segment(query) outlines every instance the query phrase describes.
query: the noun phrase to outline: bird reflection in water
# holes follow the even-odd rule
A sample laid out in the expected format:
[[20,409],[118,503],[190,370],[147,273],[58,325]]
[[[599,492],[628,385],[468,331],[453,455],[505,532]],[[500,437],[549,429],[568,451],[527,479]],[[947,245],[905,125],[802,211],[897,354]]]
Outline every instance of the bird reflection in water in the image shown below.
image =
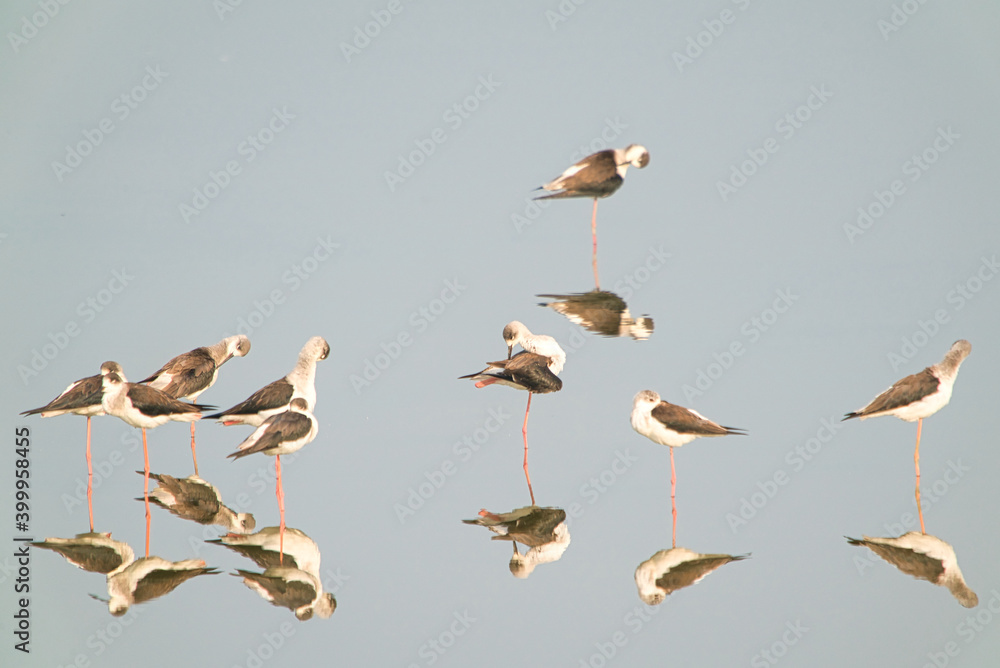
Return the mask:
[[111,533],[102,533],[90,532],[77,535],[73,538],[48,538],[40,542],[31,542],[32,546],[51,550],[61,555],[71,564],[85,571],[106,574],[129,565],[135,558],[132,548],[124,542],[111,539]]
[[172,592],[181,584],[198,576],[217,574],[218,569],[207,567],[205,561],[192,559],[173,562],[154,556],[138,559],[127,566],[108,574],[109,611],[115,616],[120,616],[126,613],[133,604],[144,603]]
[[909,532],[899,537],[875,537],[863,536],[863,540],[846,537],[851,545],[867,547],[884,560],[906,574],[947,588],[963,607],[970,608],[978,606],[978,597],[966,584],[959,568],[953,546],[934,536],[917,532]]
[[111,534],[90,532],[78,535],[70,539],[48,538],[41,542],[33,542],[33,546],[52,550],[60,554],[70,563],[86,571],[106,574],[109,599],[91,595],[96,599],[107,603],[112,616],[122,616],[134,604],[147,602],[170,593],[184,582],[201,575],[218,573],[216,569],[208,567],[203,560],[186,560],[171,562],[156,556],[146,557],[136,560],[133,549],[125,543],[111,539]]
[[540,294],[536,297],[551,299],[556,301],[539,303],[539,306],[548,307],[564,316],[573,323],[593,332],[606,337],[622,337],[629,336],[636,340],[646,340],[652,335],[654,328],[653,318],[646,316],[632,318],[626,303],[616,294],[608,291],[594,290],[586,293],[554,294]]
[[329,618],[336,609],[337,603],[333,593],[324,592],[320,573],[321,553],[316,543],[302,531],[286,526],[284,538],[284,560],[280,551],[281,539],[279,527],[266,527],[256,533],[244,535],[231,533],[218,539],[205,541],[214,544],[220,544],[250,559],[260,568],[265,570],[261,573],[238,569],[234,575],[243,578],[243,583],[273,605],[290,609],[301,622],[311,619],[314,614],[322,618]]
[[635,571],[635,580],[640,598],[648,605],[657,605],[663,602],[667,596],[678,590],[692,585],[700,581],[710,573],[730,562],[746,559],[750,555],[702,554],[680,547],[675,547],[668,550],[660,550],[649,559],[641,563]]
[[[570,544],[571,538],[568,528],[565,523],[566,515],[564,509],[547,507],[529,506],[506,513],[495,514],[482,509],[477,518],[462,522],[483,526],[496,534],[491,540],[507,540],[513,542],[514,553],[509,563],[510,572],[516,577],[522,579],[527,578],[538,564],[550,563],[559,560]],[[523,555],[518,551],[517,542],[529,548]]]
[[[178,479],[165,474],[150,473],[150,478],[158,483],[158,487],[149,493],[149,501],[168,510],[177,517],[204,525],[218,525],[232,533],[251,533],[255,527],[255,520],[252,514],[235,512],[223,504],[219,490],[196,475]],[[143,501],[142,496],[136,500]]]

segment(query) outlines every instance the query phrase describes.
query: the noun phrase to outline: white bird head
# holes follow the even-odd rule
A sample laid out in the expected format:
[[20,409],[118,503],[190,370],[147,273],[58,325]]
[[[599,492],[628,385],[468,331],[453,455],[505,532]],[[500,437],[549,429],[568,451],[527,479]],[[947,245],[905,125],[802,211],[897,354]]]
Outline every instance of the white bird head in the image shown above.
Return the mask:
[[226,345],[226,360],[235,357],[243,357],[250,351],[251,345],[250,341],[246,335],[238,335],[229,337],[225,339]]
[[633,408],[637,408],[641,407],[650,410],[661,402],[660,395],[654,391],[648,390],[643,390],[635,395],[633,403]]
[[649,162],[650,158],[648,150],[645,147],[635,144],[627,146],[624,152],[624,157],[626,161],[636,168],[644,168]]

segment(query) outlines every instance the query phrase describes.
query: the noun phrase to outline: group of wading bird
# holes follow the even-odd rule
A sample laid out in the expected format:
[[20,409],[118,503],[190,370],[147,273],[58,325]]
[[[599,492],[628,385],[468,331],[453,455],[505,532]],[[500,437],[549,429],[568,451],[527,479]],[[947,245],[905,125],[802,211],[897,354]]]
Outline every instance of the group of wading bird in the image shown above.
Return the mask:
[[284,498],[281,477],[280,456],[297,451],[316,437],[319,423],[312,414],[316,401],[315,378],[316,363],[329,355],[330,347],[322,337],[313,337],[302,347],[296,366],[289,374],[261,388],[244,401],[220,413],[204,415],[211,407],[193,402],[216,382],[220,366],[231,358],[245,356],[250,351],[250,341],[245,335],[227,337],[215,345],[195,349],[171,359],[158,370],[138,383],[127,382],[120,364],[109,361],[101,365],[101,373],[76,381],[45,406],[23,412],[48,417],[66,414],[87,416],[88,507],[90,515],[90,529],[93,533],[92,476],[90,422],[92,416],[112,415],[142,430],[144,462],[144,498],[146,518],[145,553],[148,558],[151,525],[149,484],[150,470],[146,431],[172,421],[191,422],[191,448],[196,478],[198,474],[194,422],[203,418],[216,419],[225,425],[250,425],[257,429],[228,456],[237,459],[255,453],[275,456],[276,490],[280,516],[279,551],[284,554]]
[[[232,336],[216,344],[179,355],[139,383],[127,383],[119,363],[105,362],[100,374],[77,381],[47,405],[24,413],[46,417],[71,413],[87,416],[88,507],[93,531],[90,417],[109,414],[143,430],[146,551],[149,555],[149,462],[145,430],[172,421],[190,422],[192,455],[197,478],[194,422],[204,417],[221,421],[224,425],[245,424],[257,428],[229,457],[238,458],[258,452],[275,456],[276,490],[280,516],[279,555],[284,555],[284,511],[280,455],[295,452],[316,437],[318,422],[312,414],[316,402],[315,363],[327,357],[331,349],[322,337],[312,337],[302,349],[294,371],[254,393],[247,400],[221,413],[202,415],[209,407],[194,402],[215,383],[220,366],[233,357],[243,357],[251,346],[246,336]],[[957,341],[941,362],[896,382],[863,408],[847,414],[844,419],[892,415],[918,424],[915,453],[916,494],[921,530],[896,538],[849,539],[854,544],[864,544],[884,558],[909,563],[907,572],[949,587],[964,605],[975,605],[975,595],[965,589],[954,555],[946,543],[925,534],[920,497],[919,447],[922,421],[948,404],[960,365],[972,348],[968,341]],[[726,562],[741,558],[728,555],[700,555],[676,546],[676,479],[673,450],[698,438],[746,434],[745,430],[719,425],[695,411],[665,402],[655,391],[643,390],[634,397],[630,421],[633,429],[654,442],[670,447],[673,550],[659,552],[637,569],[636,578],[643,600],[651,604],[662,602],[665,593],[694,582]],[[522,432],[524,447],[523,467],[532,503],[531,508],[499,515],[482,511],[476,522],[510,540],[526,540],[516,527],[535,522],[545,527],[546,537],[537,538],[537,548],[553,542],[564,550],[570,537],[558,517],[530,520],[536,507],[528,466],[527,426],[532,395],[559,391],[566,354],[553,337],[533,334],[524,324],[513,320],[502,329],[508,358],[490,363],[481,372],[460,377],[473,379],[477,388],[498,384],[529,392]],[[649,163],[649,151],[636,144],[625,148],[601,151],[581,160],[541,188],[553,193],[540,198],[593,198],[592,229],[594,282],[598,291],[596,220],[597,202],[620,189],[628,167],[644,168]],[[523,350],[512,354],[518,344]]]
[[[948,404],[959,368],[972,349],[970,342],[961,339],[954,344],[941,362],[898,381],[862,408],[846,414],[843,420],[892,415],[905,421],[918,423],[914,459],[916,477],[915,494],[921,530],[895,538],[848,539],[851,544],[866,546],[907,573],[948,587],[960,602],[967,607],[977,604],[977,597],[965,585],[953,551],[945,542],[926,534],[920,499],[919,446],[923,420]],[[659,552],[637,569],[636,580],[642,599],[650,604],[661,603],[666,593],[695,582],[725,563],[742,558],[729,555],[701,555],[676,546],[676,476],[673,450],[698,438],[747,434],[745,430],[721,425],[690,409],[670,404],[653,391],[644,389],[634,396],[631,418],[632,429],[656,443],[670,447],[672,522],[672,549]],[[524,451],[523,467],[533,508],[535,503],[528,465],[527,425],[532,395],[559,391],[563,384],[559,377],[567,356],[553,337],[533,334],[523,323],[514,320],[503,328],[503,338],[507,346],[507,359],[488,363],[484,371],[460,377],[474,380],[477,388],[498,384],[529,392],[522,432]],[[621,187],[628,167],[644,168],[649,162],[649,152],[638,144],[626,148],[601,151],[581,160],[541,188],[554,193],[537,199],[566,198],[594,198],[591,226],[593,245],[593,267],[596,290],[600,291],[597,264],[596,216],[598,200],[614,193]],[[488,527],[502,536],[516,527],[520,514],[516,510],[502,529],[496,526],[502,516],[483,510],[479,520],[468,520]],[[550,541],[564,547],[569,537],[553,534]],[[512,354],[518,344],[523,351]]]

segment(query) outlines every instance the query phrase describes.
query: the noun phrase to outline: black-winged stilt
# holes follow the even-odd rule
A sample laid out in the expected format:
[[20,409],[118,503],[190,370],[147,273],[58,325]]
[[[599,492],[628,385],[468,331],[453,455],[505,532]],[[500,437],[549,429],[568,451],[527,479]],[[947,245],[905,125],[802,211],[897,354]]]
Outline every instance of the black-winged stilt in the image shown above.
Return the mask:
[[[173,398],[186,399],[193,402],[216,382],[219,367],[234,356],[243,357],[249,352],[251,345],[249,339],[243,335],[228,337],[211,346],[197,348],[172,358],[157,371],[139,382],[162,391]],[[195,447],[195,422],[190,422],[191,445],[195,476],[199,475]]]
[[676,548],[676,522],[677,516],[675,496],[676,482],[673,449],[686,444],[699,437],[712,437],[728,435],[746,435],[743,429],[722,426],[705,418],[696,411],[671,404],[661,400],[660,395],[650,390],[643,390],[635,395],[631,415],[631,424],[634,430],[658,444],[669,446],[671,465],[671,493],[673,526],[672,531],[672,545]]
[[187,560],[172,562],[156,556],[139,559],[119,570],[108,574],[107,581],[109,597],[108,604],[111,614],[116,617],[125,614],[132,605],[146,602],[165,595],[171,592],[187,580],[203,575],[211,575],[219,573],[217,569],[206,566],[206,562],[202,560]]
[[223,504],[219,490],[214,486],[195,475],[184,478],[177,478],[164,474],[150,473],[150,477],[158,483],[157,487],[149,493],[149,500],[180,518],[196,522],[203,525],[217,525],[230,532],[244,534],[252,532],[255,527],[255,519],[251,513],[237,513]]
[[295,368],[284,377],[271,383],[257,391],[246,400],[222,412],[206,416],[207,419],[218,419],[225,425],[245,424],[258,427],[271,416],[286,411],[293,398],[299,397],[305,399],[310,410],[315,407],[316,400],[315,377],[317,361],[326,359],[331,351],[328,344],[320,335],[310,338],[301,350]]
[[[497,535],[493,536],[491,540],[508,540],[513,542],[514,553],[508,565],[512,575],[521,579],[527,578],[539,564],[550,563],[560,559],[570,544],[571,538],[566,522],[566,512],[560,508],[529,506],[506,513],[491,513],[484,509],[480,511],[477,518],[463,521],[463,523],[484,526]],[[522,555],[517,548],[518,542],[530,548]]]
[[846,537],[851,545],[867,547],[883,559],[905,573],[914,577],[948,589],[961,605],[967,608],[975,607],[978,603],[978,597],[966,584],[957,563],[957,558],[951,545],[936,537],[925,533],[909,532],[897,538],[887,537],[883,538],[864,536],[862,540]]
[[962,363],[971,351],[971,344],[965,339],[955,342],[941,362],[900,380],[879,395],[863,408],[846,414],[843,420],[855,418],[865,419],[885,415],[892,415],[909,422],[918,421],[914,458],[916,477],[915,496],[922,533],[925,532],[920,497],[919,445],[923,419],[932,415],[949,403],[957,374]]
[[682,588],[690,586],[700,581],[710,573],[728,563],[745,559],[750,555],[702,554],[683,548],[673,547],[672,549],[659,551],[638,566],[635,572],[635,580],[641,600],[648,605],[657,605],[663,602],[667,596]]
[[633,318],[629,312],[627,304],[615,293],[605,291],[595,290],[584,293],[554,294],[540,294],[535,296],[556,300],[548,303],[539,303],[539,306],[548,307],[567,318],[570,322],[577,324],[588,330],[607,337],[620,337],[629,336],[636,340],[646,340],[652,335],[654,327],[653,319],[648,316]]
[[145,555],[149,557],[149,538],[151,517],[148,498],[149,464],[146,430],[157,427],[169,421],[185,421],[190,422],[201,418],[204,406],[183,402],[147,385],[126,382],[122,376],[117,373],[109,373],[103,377],[103,390],[102,405],[105,413],[120,418],[128,424],[142,430],[144,455],[144,493],[146,517],[146,538]]
[[133,549],[126,543],[111,539],[111,532],[101,533],[90,532],[77,535],[73,538],[47,538],[43,541],[30,543],[32,546],[51,550],[61,555],[71,564],[85,571],[106,574],[122,568],[135,560]]
[[21,415],[40,414],[42,418],[68,414],[87,416],[86,456],[88,472],[88,481],[87,494],[90,525],[90,532],[94,531],[92,502],[93,480],[91,449],[91,417],[105,414],[101,402],[103,394],[102,385],[103,377],[109,373],[123,374],[121,367],[118,363],[109,361],[102,364],[100,374],[84,378],[71,384],[57,397],[42,407],[22,412]]
[[[514,355],[511,359],[487,363],[487,368],[480,372],[459,377],[476,381],[475,386],[479,388],[494,384],[499,384],[528,391],[528,399],[522,431],[524,446],[524,460],[523,465],[532,505],[535,503],[528,465],[527,425],[532,395],[559,391],[562,387],[562,381],[554,372],[555,367],[561,369],[562,363],[555,358],[524,351]],[[565,359],[564,352],[561,359]]]
[[310,411],[305,398],[297,397],[292,399],[287,411],[269,417],[241,444],[236,452],[227,456],[236,459],[259,452],[269,456],[275,456],[276,486],[276,496],[278,501],[280,517],[280,544],[282,548],[285,525],[284,512],[284,498],[282,484],[280,456],[295,452],[314,439],[318,431],[318,422]]
[[[318,546],[310,537],[300,530],[292,527],[286,528],[287,540],[283,545],[279,527],[266,527],[256,533],[247,535],[229,534],[218,539],[205,542],[220,544],[252,560],[259,567],[265,569],[262,574],[239,569],[236,574],[243,578],[243,583],[273,605],[290,608],[299,620],[308,620],[315,614],[327,619],[336,609],[336,599],[332,593],[324,593],[320,572],[321,556]],[[286,550],[288,559],[284,561]]]
[[557,178],[545,184],[539,188],[555,193],[535,199],[570,198],[593,198],[592,228],[593,248],[593,268],[596,288],[600,289],[597,266],[596,216],[598,199],[610,196],[621,187],[628,167],[644,168],[649,162],[649,153],[644,146],[633,144],[623,149],[611,149],[603,150],[588,156],[567,169]]

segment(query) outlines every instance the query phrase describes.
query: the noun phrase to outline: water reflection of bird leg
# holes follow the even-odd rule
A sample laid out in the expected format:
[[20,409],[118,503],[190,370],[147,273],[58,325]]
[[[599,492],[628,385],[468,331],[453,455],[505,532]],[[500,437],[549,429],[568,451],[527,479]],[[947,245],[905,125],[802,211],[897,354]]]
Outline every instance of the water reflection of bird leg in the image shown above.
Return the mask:
[[527,430],[528,417],[530,409],[531,398],[533,393],[529,391],[528,396],[528,400],[522,432],[524,441],[524,460],[523,465],[532,505],[535,505],[535,499],[529,473],[528,462],[528,453]]
[[597,247],[596,224],[596,217],[598,200],[595,196],[592,217],[592,229],[593,251],[593,262],[592,260],[595,283],[595,290],[600,291],[597,261]]
[[915,497],[921,528],[921,533],[925,533],[924,522],[922,511],[920,493],[920,479],[919,456],[919,447],[922,425],[922,417],[918,421],[918,426],[916,444],[914,456],[916,477]]
[[672,513],[672,547],[676,548],[676,527],[677,523],[676,494],[676,479],[674,461],[674,448],[670,446],[671,470],[671,491]]
[[275,463],[277,483],[276,492],[279,508],[280,519],[279,532],[279,564],[283,566],[283,539],[285,530],[284,503],[281,475],[280,455],[276,455]]
[[195,444],[195,422],[192,421],[190,424],[191,438],[191,444],[192,454],[194,465],[194,470],[195,476],[199,476],[196,453]]
[[92,500],[93,480],[91,453],[91,416],[87,415],[87,432],[86,455],[88,474],[88,487],[87,492],[90,528],[92,534],[94,530]]
[[145,546],[145,557],[149,558],[151,515],[149,501],[149,478],[150,470],[148,458],[148,450],[146,433],[146,429],[142,428],[144,455],[144,498],[146,523]]

